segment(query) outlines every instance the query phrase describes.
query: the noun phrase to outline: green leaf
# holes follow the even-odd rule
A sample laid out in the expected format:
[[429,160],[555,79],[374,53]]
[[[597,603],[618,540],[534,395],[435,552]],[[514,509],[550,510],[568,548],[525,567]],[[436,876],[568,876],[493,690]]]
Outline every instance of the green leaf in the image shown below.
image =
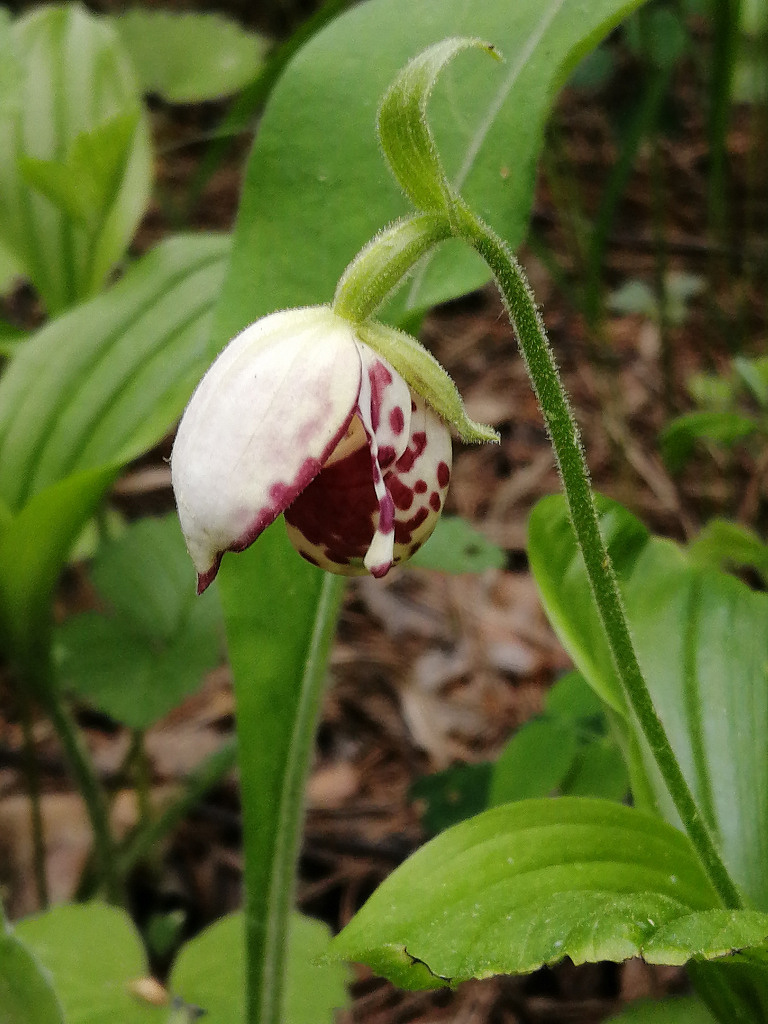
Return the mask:
[[678,417],[671,421],[660,436],[661,452],[667,466],[674,472],[681,470],[692,454],[697,441],[708,440],[730,448],[740,441],[748,437],[759,429],[758,423],[753,419],[734,412],[691,412]]
[[476,764],[457,763],[444,770],[418,779],[409,790],[409,799],[422,802],[421,821],[428,833],[433,835],[486,809],[488,805],[488,794],[494,767],[489,761]]
[[600,738],[587,743],[580,749],[567,776],[563,779],[560,789],[563,795],[595,797],[618,801],[626,799],[630,789],[630,782],[627,769],[622,753],[615,741],[604,738]]
[[727,956],[739,949],[763,944],[768,936],[766,925],[768,915],[754,911],[732,911],[719,908],[701,912],[692,913],[678,919],[670,921],[656,930],[644,947],[644,956],[649,962],[681,965],[693,956],[711,959]]
[[461,517],[444,516],[440,518],[432,535],[424,546],[408,561],[409,566],[456,574],[481,572],[493,568],[503,568],[506,563],[506,555],[504,551],[488,540]]
[[630,1005],[620,1013],[607,1019],[605,1024],[715,1024],[715,1019],[703,1003],[695,997],[671,998],[658,1001],[640,1001]]
[[0,499],[11,514],[0,540],[0,629],[18,661],[43,656],[50,627],[50,602],[59,574],[76,539],[122,465],[159,441],[180,413],[205,365],[212,305],[220,286],[228,241],[220,236],[180,236],[164,243],[137,263],[119,284],[105,294],[68,312],[30,337],[0,380]]
[[200,685],[204,674],[220,661],[223,632],[215,587],[197,598],[192,585],[193,575],[176,514],[172,513],[163,519],[143,519],[128,529],[124,536],[101,549],[91,572],[93,583],[110,608],[111,614],[85,613],[69,618],[56,630],[58,676],[66,688],[118,721],[135,729],[146,729]]
[[738,397],[739,387],[732,374],[723,375],[715,374],[697,373],[691,375],[686,383],[689,394],[696,404],[706,411],[731,411]]
[[[609,295],[607,301],[608,308],[620,314],[640,314],[657,322],[661,314],[658,295],[644,282],[636,279],[627,281]],[[688,315],[690,301],[705,288],[705,280],[699,276],[672,271],[665,278],[665,303],[664,314],[667,321],[676,326],[682,325]]]
[[[604,499],[599,501],[601,528],[614,563],[641,667],[675,753],[700,808],[718,840],[728,869],[757,907],[768,908],[765,838],[768,834],[768,806],[762,796],[768,789],[768,690],[766,680],[768,641],[768,595],[754,592],[736,578],[695,564],[674,543],[653,537],[628,511]],[[576,665],[597,692],[623,717],[624,705],[607,645],[597,616],[581,558],[577,553],[563,498],[550,497],[537,504],[529,522],[529,557],[547,614]],[[635,800],[647,800],[672,822],[677,818],[661,781],[652,768],[650,754],[644,753],[644,769],[636,759],[637,748],[633,746],[632,780]]]
[[545,708],[548,713],[564,719],[572,719],[576,721],[602,719],[604,715],[604,705],[581,674],[576,671],[570,671],[558,679],[548,691],[545,697]]
[[17,937],[4,927],[0,917],[0,966],[0,1024],[64,1024],[62,1009],[49,979],[39,962]]
[[293,878],[301,838],[302,798],[326,676],[328,656],[343,591],[343,579],[320,571],[297,557],[281,524],[271,527],[244,553],[226,555],[217,576],[237,701],[237,724],[245,848],[245,881],[247,894],[246,943],[248,1012],[255,1016],[257,1006],[266,1007],[278,1019],[275,1001],[280,998],[287,923],[292,906]]
[[[51,316],[98,291],[124,252],[147,205],[151,182],[150,132],[130,63],[113,29],[103,20],[91,15],[79,4],[40,7],[22,16],[0,38],[0,65],[5,64],[8,90],[0,107],[0,241],[39,290]],[[101,207],[83,220],[73,191],[72,174],[82,168],[86,150],[95,163],[84,175],[85,199],[93,198],[94,179],[100,182]],[[55,199],[54,203],[28,184],[25,173]],[[126,126],[133,125],[129,140]],[[116,132],[123,139],[116,145]]]
[[148,974],[148,966],[139,935],[125,911],[99,903],[84,905],[63,905],[24,920],[17,924],[17,933],[51,973],[65,1013],[66,1024],[102,1024],[106,1021],[118,1021],[123,1024],[164,1024],[168,1011],[139,1000],[129,986]]
[[[512,5],[503,0],[468,5],[464,0],[372,0],[349,10],[316,36],[293,60],[270,97],[250,161],[235,236],[232,268],[217,319],[217,338],[222,342],[259,316],[283,307],[328,301],[344,268],[360,248],[387,223],[409,211],[407,204],[385,167],[375,135],[375,112],[383,92],[406,61],[429,45],[450,36],[473,36],[489,40],[504,54],[505,64],[467,56],[445,69],[430,101],[430,119],[447,176],[471,205],[515,248],[525,234],[545,120],[559,85],[591,47],[638,4],[635,0],[595,0],[586,6],[577,0],[521,0]],[[400,304],[416,310],[464,293],[489,280],[488,268],[462,245],[450,241],[418,271]]]
[[719,899],[706,878],[685,835],[658,819],[613,802],[568,798],[520,802],[495,808],[440,834],[410,858],[386,880],[330,946],[333,957],[362,960],[403,988],[432,987],[503,973],[525,973],[568,956],[576,963],[641,955],[653,963],[683,963],[695,953],[708,958],[763,939],[768,933],[768,915],[747,911],[734,913],[717,910]]
[[768,409],[768,357],[749,358],[738,356],[733,359],[733,367],[737,376],[758,404],[764,409]]
[[[17,260],[2,243],[2,239],[0,237],[0,295],[5,295],[10,291],[17,280],[21,275],[20,267]],[[2,349],[0,349],[0,354],[2,354]],[[5,323],[3,327],[5,332]]]
[[690,556],[695,562],[715,568],[724,569],[734,566],[755,568],[768,583],[768,546],[751,529],[719,518],[713,518],[706,524],[697,537],[690,542],[688,548]]
[[579,738],[571,724],[549,717],[543,717],[524,724],[507,744],[494,767],[488,805],[493,806],[526,798],[548,796],[560,787],[574,763],[579,749]]
[[19,510],[30,497],[67,475],[115,461],[129,461],[160,440],[179,415],[205,367],[210,333],[210,314],[221,285],[228,245],[226,236],[200,234],[171,238],[147,254],[109,291],[61,316],[31,336],[0,380],[0,494],[13,510]]
[[[244,918],[241,912],[218,921],[182,948],[171,975],[170,986],[175,994],[206,1011],[205,1020],[211,1024],[233,1024],[244,1019]],[[318,964],[317,960],[326,952],[330,937],[328,926],[295,912],[291,921],[287,967],[286,1004],[280,1019],[285,1024],[332,1024],[336,1018],[335,1011],[349,1004],[346,989],[347,969],[336,964]]]
[[20,157],[19,167],[26,182],[57,206],[74,221],[92,226],[105,216],[109,205],[115,200],[131,154],[133,140],[138,124],[138,112],[118,114],[89,131],[85,131],[76,136],[64,160],[41,160],[30,157]]
[[556,791],[563,795],[602,797],[617,800],[623,799],[630,788],[622,754],[614,738],[610,736],[604,706],[583,677],[578,672],[571,672],[558,681],[547,694],[544,715],[525,723],[508,743],[494,766],[488,807],[510,801],[549,795]]
[[649,61],[658,68],[673,68],[680,59],[689,45],[689,37],[684,23],[678,13],[666,7],[643,9],[636,18],[628,22],[625,37],[630,48],[636,55]]
[[563,795],[596,797],[622,801],[629,791],[629,779],[623,755],[607,717],[605,705],[579,672],[571,671],[563,676],[550,688],[545,699],[545,713],[570,726],[580,738],[580,744],[570,769],[558,787]]
[[232,20],[219,14],[136,9],[113,17],[113,22],[134,65],[144,92],[158,94],[171,103],[195,103],[227,96],[238,91],[254,79],[261,70],[266,46],[264,40],[254,33],[246,31]]
[[628,793],[629,781],[622,754],[615,740],[609,736],[603,704],[579,673],[571,672],[560,679],[547,694],[544,715],[523,725],[507,744],[495,763],[455,764],[445,770],[419,779],[410,790],[410,799],[423,801],[422,821],[426,829],[433,835],[490,807],[517,800],[550,795],[557,789],[562,795],[602,797],[621,801]]
[[76,473],[36,493],[18,514],[6,518],[0,536],[0,636],[6,649],[18,663],[34,664],[46,655],[50,633],[50,606],[61,569],[85,522],[93,515],[105,492],[119,470],[119,465],[108,465]]
[[[16,327],[4,321],[0,320],[0,356],[8,359],[12,358],[29,336],[29,332]],[[3,258],[0,253],[0,260]]]
[[603,44],[585,56],[572,73],[568,82],[569,87],[587,92],[600,89],[608,84],[616,72],[617,68],[616,54],[607,44]]

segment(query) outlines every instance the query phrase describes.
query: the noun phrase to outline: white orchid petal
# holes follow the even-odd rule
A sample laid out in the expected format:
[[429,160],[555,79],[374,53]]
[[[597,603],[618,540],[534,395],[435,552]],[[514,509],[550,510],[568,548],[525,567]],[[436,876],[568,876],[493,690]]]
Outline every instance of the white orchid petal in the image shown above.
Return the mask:
[[384,481],[384,474],[406,450],[410,434],[412,399],[406,383],[388,362],[361,342],[359,348],[362,364],[361,382],[357,411],[365,429],[370,449],[374,490],[377,498],[379,514],[370,546],[364,558],[365,568],[376,577],[384,576],[393,563],[394,549],[395,505]]
[[254,323],[231,342],[209,370],[190,401],[179,428],[172,456],[172,473],[180,519],[190,553],[199,574],[199,589],[203,589],[215,575],[223,551],[245,549],[312,481],[347,430],[357,405],[361,382],[361,364],[353,327],[326,307],[279,312]]

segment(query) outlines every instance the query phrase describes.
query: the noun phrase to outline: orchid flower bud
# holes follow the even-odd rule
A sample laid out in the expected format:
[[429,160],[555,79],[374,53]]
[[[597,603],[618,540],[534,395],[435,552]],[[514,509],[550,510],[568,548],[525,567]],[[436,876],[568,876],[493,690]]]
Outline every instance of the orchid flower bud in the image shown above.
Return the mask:
[[283,512],[290,540],[305,560],[339,574],[384,576],[392,566],[411,556],[431,534],[443,505],[450,477],[451,439],[447,425],[420,394],[411,388],[390,361],[361,339],[362,330],[326,306],[276,312],[245,329],[222,352],[194,392],[180,424],[171,459],[172,477],[182,529],[198,575],[199,593],[215,578],[223,553],[246,548]]

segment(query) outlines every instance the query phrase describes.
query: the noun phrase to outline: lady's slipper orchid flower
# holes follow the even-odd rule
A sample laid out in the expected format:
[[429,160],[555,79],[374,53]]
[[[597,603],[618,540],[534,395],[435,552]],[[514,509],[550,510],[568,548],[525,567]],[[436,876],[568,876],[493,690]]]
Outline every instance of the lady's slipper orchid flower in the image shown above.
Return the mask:
[[360,339],[360,330],[326,306],[277,312],[249,326],[225,348],[198,386],[181,421],[172,453],[172,476],[181,524],[198,576],[198,589],[201,593],[215,577],[224,552],[244,550],[283,512],[291,542],[304,558],[326,570],[347,575],[370,573],[378,578],[414,553],[432,533],[443,504],[450,476],[451,440],[447,426],[421,395],[411,390],[389,361]]

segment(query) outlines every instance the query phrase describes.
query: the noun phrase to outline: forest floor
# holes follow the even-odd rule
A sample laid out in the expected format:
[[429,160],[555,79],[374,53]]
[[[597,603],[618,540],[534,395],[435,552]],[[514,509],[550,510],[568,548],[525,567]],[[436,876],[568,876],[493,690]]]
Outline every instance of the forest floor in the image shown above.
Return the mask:
[[[460,514],[507,553],[506,569],[452,577],[419,569],[395,569],[385,580],[361,579],[350,583],[331,660],[331,673],[310,787],[299,892],[300,907],[338,929],[385,876],[425,839],[420,806],[409,794],[416,780],[456,763],[492,760],[516,728],[541,711],[546,688],[571,665],[542,611],[526,557],[526,520],[536,500],[559,489],[552,453],[501,303],[491,288],[432,312],[422,337],[458,382],[473,418],[495,425],[503,438],[499,446],[457,446],[447,511]],[[673,410],[686,409],[685,380],[694,370],[725,364],[729,347],[716,339],[706,296],[694,300],[682,324],[665,329],[643,315],[605,314],[602,341],[596,341],[541,260],[527,248],[522,255],[568,388],[597,490],[623,502],[651,528],[679,540],[691,536],[715,510],[755,525],[763,511],[760,480],[747,456],[722,463],[705,454],[680,479],[671,478],[658,453],[658,434]],[[362,968],[354,968],[351,1008],[340,1015],[340,1024],[438,1024],[597,1024],[632,999],[685,990],[685,973],[631,961],[623,965],[561,966],[523,978],[497,978],[435,993],[400,993]],[[140,920],[159,910],[181,909],[189,933],[240,905],[242,868],[237,783],[234,775],[211,791],[132,883],[133,910]],[[713,253],[704,232],[707,164],[700,117],[683,79],[678,89],[678,134],[658,143],[664,187],[663,249],[668,268],[707,278]],[[225,742],[234,730],[233,696],[224,667],[209,675],[201,690],[147,733],[153,792],[161,802],[200,758]],[[0,877],[15,917],[35,907],[20,760],[21,730],[9,705],[0,724]],[[37,735],[45,781],[44,803],[53,896],[69,898],[88,851],[88,828],[51,734],[40,720]],[[566,91],[556,113],[557,159],[567,163],[588,209],[615,155],[607,105],[594,96]],[[607,248],[603,275],[609,290],[630,279],[652,280],[657,257],[651,201],[651,154],[643,148]],[[183,114],[159,106],[155,114],[159,139],[169,146],[159,165],[161,186],[170,196],[190,179],[200,148],[186,143],[209,112]],[[113,816],[129,827],[135,815],[135,795],[115,776],[130,741],[126,733],[83,711],[80,719],[102,775],[115,791]],[[133,516],[172,508],[165,444],[117,483],[116,501]],[[194,226],[227,230],[235,218],[240,183],[239,162],[232,160],[213,177],[195,215]],[[533,214],[534,230],[567,272],[575,270],[567,216],[554,203],[548,178],[541,176]],[[138,247],[145,248],[169,229],[167,213],[156,205],[142,228]],[[78,605],[81,579],[73,572],[61,596],[61,614]],[[735,162],[744,146],[738,123],[728,140]]]

